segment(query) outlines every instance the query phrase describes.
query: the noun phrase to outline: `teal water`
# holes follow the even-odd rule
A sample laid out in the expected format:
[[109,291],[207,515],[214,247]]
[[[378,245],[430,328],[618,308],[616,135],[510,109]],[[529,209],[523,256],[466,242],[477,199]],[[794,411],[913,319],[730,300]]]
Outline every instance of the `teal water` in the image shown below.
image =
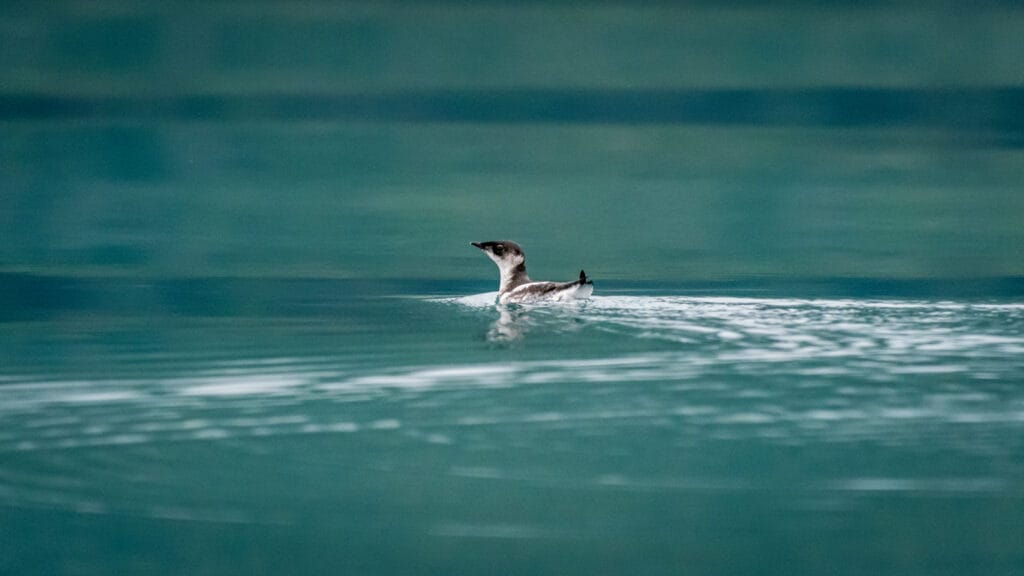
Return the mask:
[[[1024,55],[1024,13],[1014,2],[948,3],[693,2],[671,3],[252,2],[8,2],[0,13],[0,464],[0,574],[543,574],[1016,575],[1024,573]],[[584,268],[597,284],[592,300],[563,306],[496,308],[494,267],[468,243],[493,238],[520,242],[534,279],[571,280]]]
[[[855,298],[799,298],[741,292],[710,294],[606,288],[586,302],[552,307],[498,309],[474,283],[409,283],[396,292],[348,282],[195,282],[185,285],[63,285],[55,279],[51,289],[86,292],[107,306],[6,323],[0,340],[4,367],[0,389],[0,548],[7,573],[377,573],[704,573],[769,571],[814,573],[1017,574],[1024,566],[1024,386],[1024,305],[1019,303]],[[184,302],[193,293],[248,303],[249,310],[224,313]],[[180,304],[175,313],[138,316],[137,303],[162,294]]]

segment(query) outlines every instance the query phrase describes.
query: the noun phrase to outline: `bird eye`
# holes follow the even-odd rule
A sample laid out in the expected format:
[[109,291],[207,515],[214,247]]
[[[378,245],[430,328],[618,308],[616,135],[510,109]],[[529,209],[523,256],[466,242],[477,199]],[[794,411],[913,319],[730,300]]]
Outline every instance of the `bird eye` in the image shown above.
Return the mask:
[[493,250],[496,255],[499,255],[503,254],[504,250],[504,246],[500,244],[497,244],[493,249]]

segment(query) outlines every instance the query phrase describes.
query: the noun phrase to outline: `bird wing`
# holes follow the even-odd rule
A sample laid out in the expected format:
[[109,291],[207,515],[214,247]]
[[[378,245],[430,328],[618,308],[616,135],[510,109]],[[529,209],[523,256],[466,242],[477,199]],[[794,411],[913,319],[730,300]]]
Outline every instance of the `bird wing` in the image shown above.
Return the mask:
[[566,284],[551,282],[532,282],[520,286],[509,292],[509,296],[522,297],[537,297],[546,295],[572,285],[573,283]]
[[552,282],[533,282],[522,285],[509,292],[509,296],[517,298],[531,298],[542,297],[547,295],[579,286],[583,286],[588,284],[592,284],[582,270],[578,280],[564,283]]

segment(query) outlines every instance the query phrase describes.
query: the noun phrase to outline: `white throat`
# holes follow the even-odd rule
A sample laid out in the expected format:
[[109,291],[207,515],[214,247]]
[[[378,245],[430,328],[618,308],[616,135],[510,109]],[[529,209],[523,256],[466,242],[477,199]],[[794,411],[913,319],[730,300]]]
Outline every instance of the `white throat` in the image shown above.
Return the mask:
[[527,274],[524,259],[520,258],[516,261],[499,260],[492,258],[498,266],[500,274],[499,287],[499,293],[506,293],[523,284],[531,282]]

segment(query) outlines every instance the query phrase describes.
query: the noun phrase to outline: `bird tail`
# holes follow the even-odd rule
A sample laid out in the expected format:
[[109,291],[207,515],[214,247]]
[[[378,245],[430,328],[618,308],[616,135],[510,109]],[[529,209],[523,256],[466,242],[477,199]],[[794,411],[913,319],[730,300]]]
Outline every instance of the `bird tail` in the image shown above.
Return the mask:
[[578,281],[580,285],[593,284],[593,283],[587,276],[584,271],[585,270],[581,270],[580,273],[579,277],[579,281]]

